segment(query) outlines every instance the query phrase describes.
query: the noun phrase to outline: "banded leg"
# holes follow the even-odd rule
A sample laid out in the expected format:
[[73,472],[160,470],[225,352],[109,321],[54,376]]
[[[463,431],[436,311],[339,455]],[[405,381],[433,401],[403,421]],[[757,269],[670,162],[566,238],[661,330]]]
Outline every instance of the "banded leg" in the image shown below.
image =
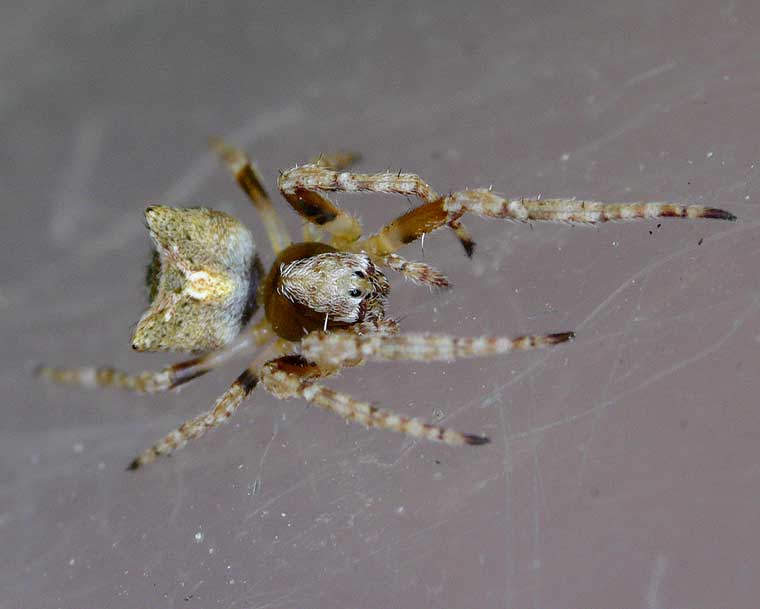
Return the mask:
[[288,347],[289,343],[280,339],[268,347],[232,384],[229,389],[217,399],[212,409],[188,420],[150,448],[144,451],[132,461],[128,468],[134,470],[153,461],[160,456],[167,456],[176,450],[183,447],[189,440],[199,438],[208,431],[218,426],[232,416],[239,406],[250,394],[259,382],[259,370],[263,362],[281,353]]
[[217,367],[237,354],[264,344],[273,338],[273,333],[266,321],[262,319],[259,323],[222,349],[197,356],[171,365],[160,370],[142,372],[131,374],[108,367],[93,367],[63,368],[41,367],[35,372],[38,377],[51,382],[88,388],[101,387],[109,387],[141,393],[153,393],[170,390],[193,380]]
[[432,288],[444,289],[451,287],[448,279],[439,271],[433,267],[423,262],[409,261],[396,254],[389,254],[385,256],[376,257],[376,261],[385,266],[401,274],[406,278],[416,284],[426,285]]
[[159,456],[168,455],[185,445],[187,441],[201,436],[207,431],[223,423],[236,411],[239,406],[250,394],[258,383],[259,379],[255,370],[248,368],[236,379],[232,385],[216,402],[212,409],[185,422],[177,429],[165,436],[162,440],[143,452],[131,462],[128,469],[134,470],[153,461]]
[[413,437],[443,442],[450,445],[481,445],[489,442],[489,438],[464,433],[428,424],[416,418],[408,418],[355,399],[349,395],[331,389],[316,383],[312,379],[323,375],[319,367],[298,356],[287,356],[267,363],[261,371],[261,380],[267,390],[280,399],[301,398],[312,404],[334,413],[348,421],[355,421],[367,427],[375,427],[406,434]]
[[[341,171],[347,169],[359,161],[362,156],[357,153],[343,152],[321,154],[310,160],[308,164],[317,165],[335,171]],[[321,241],[323,232],[316,225],[309,222],[304,222],[302,228],[303,242]]]
[[[282,173],[278,182],[278,187],[284,196],[297,212],[309,221],[319,225],[338,238],[340,244],[349,245],[361,237],[361,228],[357,221],[318,193],[320,192],[344,192],[355,193],[368,192],[409,196],[414,196],[427,203],[437,200],[440,196],[416,174],[397,172],[384,172],[372,174],[334,171],[318,164],[310,164],[291,169]],[[466,251],[470,256],[475,246],[470,234],[457,218],[452,218],[451,226]]]
[[234,176],[243,190],[247,194],[258,211],[260,215],[275,255],[276,255],[291,243],[290,237],[262,183],[261,177],[257,169],[245,155],[237,149],[226,144],[219,138],[213,138],[209,140],[212,148],[218,153],[224,163]]
[[610,221],[621,221],[641,219],[672,218],[737,220],[733,214],[717,208],[691,205],[664,203],[605,203],[572,199],[554,199],[522,198],[509,200],[499,196],[487,189],[477,189],[454,193],[442,199],[441,206],[450,216],[459,217],[465,213],[472,212],[484,217],[505,219],[517,221],[548,221],[592,224]]
[[358,335],[348,332],[334,331],[329,333],[312,332],[302,340],[302,353],[304,357],[320,366],[340,367],[350,363],[355,366],[358,362],[399,360],[428,362],[433,361],[452,361],[459,358],[479,357],[549,347],[574,339],[574,332],[567,332],[545,335],[524,336],[513,338],[487,336],[479,337],[455,337],[447,335],[429,334],[405,334],[380,336],[374,335]]
[[471,212],[487,218],[498,218],[521,222],[544,221],[592,224],[604,222],[674,217],[694,219],[699,218],[727,220],[731,221],[737,219],[733,214],[717,208],[661,203],[604,203],[566,199],[548,199],[526,198],[508,200],[487,189],[479,189],[453,193],[409,211],[384,227],[381,231],[357,243],[355,247],[377,256],[386,256],[426,234],[446,224],[456,223],[466,213]]
[[309,222],[318,226],[332,235],[336,244],[345,246],[359,239],[362,233],[361,222],[315,191],[325,189],[315,188],[311,185],[315,180],[319,181],[321,175],[340,175],[321,164],[310,164],[291,169],[282,173],[278,181],[278,187],[283,196],[297,213]]

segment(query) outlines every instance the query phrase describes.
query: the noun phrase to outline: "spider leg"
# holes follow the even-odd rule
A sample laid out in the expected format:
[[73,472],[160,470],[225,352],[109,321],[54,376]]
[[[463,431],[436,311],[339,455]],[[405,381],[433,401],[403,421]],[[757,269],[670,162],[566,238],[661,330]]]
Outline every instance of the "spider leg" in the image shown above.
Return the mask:
[[376,261],[385,266],[386,266],[399,273],[414,283],[442,289],[451,287],[448,279],[439,271],[433,267],[423,262],[409,261],[394,253],[383,256],[375,257]]
[[540,221],[592,224],[604,222],[673,217],[678,218],[700,218],[730,220],[737,219],[734,215],[723,210],[709,207],[662,203],[603,203],[570,199],[543,199],[535,198],[505,199],[487,189],[477,189],[453,193],[422,205],[402,215],[384,227],[377,233],[358,242],[355,247],[376,256],[386,256],[426,234],[447,224],[456,223],[466,213],[471,212],[486,218],[498,218],[521,222]]
[[[350,167],[360,160],[361,156],[357,153],[349,152],[339,152],[335,153],[323,153],[311,159],[307,164],[320,166],[330,170],[341,171]],[[303,223],[302,230],[303,242],[322,241],[323,231],[316,225],[308,221]]]
[[298,214],[308,222],[314,224],[332,235],[335,243],[341,245],[347,245],[359,239],[362,233],[362,227],[358,219],[352,216],[316,191],[325,190],[316,185],[325,180],[324,175],[341,175],[319,162],[294,168],[284,172],[280,176],[278,182],[278,188],[285,199]]
[[[277,185],[283,195],[297,212],[309,221],[321,226],[335,237],[338,245],[347,246],[359,239],[361,235],[361,227],[357,220],[353,218],[322,196],[319,192],[368,192],[400,195],[405,196],[416,196],[424,202],[432,202],[439,198],[438,194],[416,174],[397,172],[384,172],[372,174],[332,170],[320,164],[308,164],[282,172]],[[474,245],[468,232],[456,216],[451,225],[469,256],[472,252]]]
[[189,440],[198,438],[227,420],[250,394],[259,382],[259,371],[261,364],[273,356],[287,348],[288,342],[281,339],[271,345],[248,367],[216,401],[213,407],[208,411],[191,418],[151,447],[143,452],[131,462],[128,469],[134,470],[151,462],[160,456],[167,456],[176,450],[184,446]]
[[459,358],[476,357],[508,353],[513,351],[530,350],[552,346],[571,340],[574,336],[574,332],[567,332],[544,335],[524,336],[513,338],[486,336],[480,337],[456,337],[440,334],[358,335],[350,332],[333,331],[329,333],[312,332],[301,341],[303,357],[322,366],[338,367],[371,361],[405,360],[410,361],[452,361]]
[[241,352],[263,345],[273,337],[273,332],[263,318],[259,323],[239,336],[236,340],[219,350],[207,353],[175,363],[160,370],[147,371],[131,374],[108,367],[53,368],[44,366],[37,369],[36,376],[51,382],[88,388],[99,387],[109,387],[141,393],[153,393],[170,390],[189,382],[212,370]]
[[251,200],[260,215],[275,255],[276,255],[292,242],[283,223],[263,185],[261,177],[255,165],[240,151],[233,147],[228,145],[219,138],[210,138],[210,145],[219,155],[226,166],[235,177],[238,183]]
[[216,427],[228,419],[260,381],[254,369],[248,368],[238,377],[227,391],[217,400],[212,409],[189,420],[184,423],[150,448],[144,451],[132,461],[128,468],[133,470],[152,462],[159,456],[168,455],[185,445],[187,441],[201,436],[207,431]]
[[334,373],[335,368],[324,370],[300,356],[286,356],[266,363],[261,372],[261,381],[267,390],[279,399],[301,398],[312,404],[335,413],[348,421],[355,421],[367,427],[375,427],[403,433],[414,437],[443,442],[450,445],[481,445],[489,442],[488,438],[467,434],[426,423],[416,418],[408,418],[355,399],[347,394],[335,391],[322,385],[315,383],[312,379]]
[[732,221],[737,219],[733,214],[717,208],[680,204],[648,202],[616,203],[607,203],[569,199],[518,198],[510,200],[499,196],[487,189],[459,191],[441,199],[441,207],[451,216],[458,217],[467,212],[472,212],[484,217],[505,219],[517,221],[548,221],[592,224],[611,221],[664,218],[668,217],[693,219],[700,218],[727,220]]

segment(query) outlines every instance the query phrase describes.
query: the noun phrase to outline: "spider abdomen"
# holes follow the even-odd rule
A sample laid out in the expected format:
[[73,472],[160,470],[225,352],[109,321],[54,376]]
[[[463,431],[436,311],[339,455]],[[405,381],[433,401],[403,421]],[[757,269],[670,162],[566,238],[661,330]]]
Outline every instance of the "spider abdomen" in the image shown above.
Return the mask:
[[145,216],[155,251],[149,270],[150,305],[136,326],[132,340],[133,349],[140,351],[204,351],[218,349],[236,337],[255,311],[255,296],[261,272],[251,233],[239,221],[225,213],[202,208],[175,208],[155,205],[146,209]]

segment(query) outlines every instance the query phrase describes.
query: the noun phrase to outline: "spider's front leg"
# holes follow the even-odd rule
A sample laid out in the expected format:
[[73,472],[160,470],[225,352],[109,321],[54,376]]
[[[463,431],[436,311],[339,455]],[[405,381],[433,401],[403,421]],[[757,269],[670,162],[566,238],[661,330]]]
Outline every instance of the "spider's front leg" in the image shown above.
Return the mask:
[[286,356],[266,363],[261,371],[261,382],[270,393],[279,399],[299,398],[334,413],[348,421],[355,421],[367,427],[375,427],[406,434],[413,437],[443,442],[452,446],[467,445],[481,445],[489,442],[489,438],[459,432],[426,423],[416,418],[405,417],[377,407],[367,402],[357,400],[347,394],[335,391],[314,381],[314,379],[335,374],[339,368],[330,366],[321,367],[301,356]]
[[455,337],[450,335],[417,333],[390,335],[360,335],[345,331],[313,332],[302,340],[302,355],[321,366],[340,367],[352,362],[403,360],[428,362],[435,361],[451,361],[461,358],[478,357],[551,347],[575,338],[573,331],[543,335],[527,335],[514,338],[488,336],[474,337]]
[[[408,196],[415,196],[425,203],[435,202],[440,196],[424,181],[417,174],[397,172],[383,172],[371,174],[345,171],[335,171],[320,164],[310,164],[291,169],[282,173],[278,182],[278,187],[283,195],[293,208],[308,221],[321,226],[333,235],[337,244],[346,247],[357,241],[361,235],[361,227],[357,220],[344,212],[320,194],[320,192],[349,192],[358,193],[367,192]],[[469,257],[473,254],[474,243],[470,234],[458,218],[453,216],[444,222],[453,229]]]
[[607,203],[564,198],[547,199],[524,197],[507,200],[488,189],[477,189],[457,192],[442,198],[440,204],[442,209],[451,216],[458,217],[469,211],[488,218],[497,218],[523,222],[534,221],[542,221],[593,224],[611,221],[622,221],[642,219],[670,218],[736,220],[736,216],[721,209],[694,205],[651,202]]
[[387,256],[428,233],[452,222],[456,222],[467,213],[474,213],[482,217],[504,219],[519,222],[541,221],[586,224],[643,219],[669,218],[737,220],[733,214],[717,208],[690,205],[661,203],[606,203],[568,199],[517,198],[512,200],[499,196],[487,188],[456,192],[431,201],[409,211],[382,228],[379,232],[358,242],[355,246],[375,256]]

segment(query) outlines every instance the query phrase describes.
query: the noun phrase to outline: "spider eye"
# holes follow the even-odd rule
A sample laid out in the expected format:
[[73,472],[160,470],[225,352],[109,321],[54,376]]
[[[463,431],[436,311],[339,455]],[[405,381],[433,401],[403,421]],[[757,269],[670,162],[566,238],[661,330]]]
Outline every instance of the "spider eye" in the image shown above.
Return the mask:
[[361,291],[358,289],[354,288],[349,291],[349,296],[351,296],[353,298],[357,298],[361,296]]
[[365,274],[362,271],[358,270],[354,272],[354,275],[360,278],[365,278]]

